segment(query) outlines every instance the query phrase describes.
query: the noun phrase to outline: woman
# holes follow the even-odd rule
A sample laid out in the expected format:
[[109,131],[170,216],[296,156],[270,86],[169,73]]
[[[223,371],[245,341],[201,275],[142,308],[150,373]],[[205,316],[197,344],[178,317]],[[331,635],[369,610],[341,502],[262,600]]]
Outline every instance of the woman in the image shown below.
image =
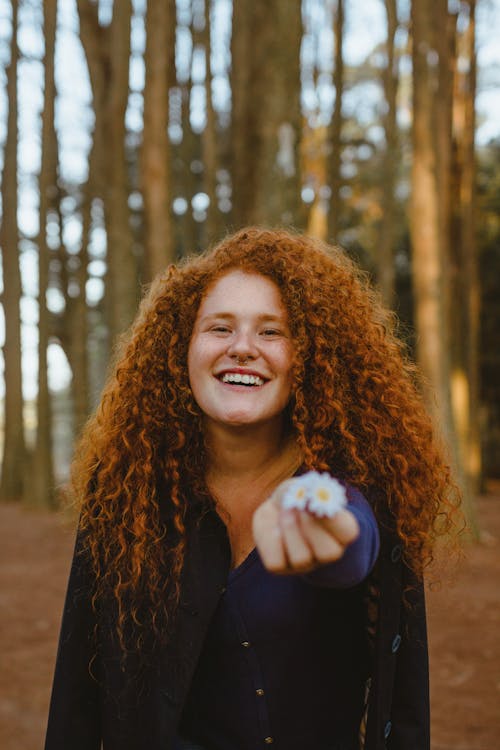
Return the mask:
[[[429,747],[427,657],[422,572],[431,560],[434,539],[449,528],[456,501],[450,477],[413,382],[415,374],[392,330],[392,321],[351,261],[342,252],[295,233],[249,228],[227,238],[212,251],[171,269],[152,284],[108,382],[98,411],[85,430],[73,468],[73,488],[80,507],[80,524],[63,620],[45,750],[114,750],[200,748],[207,750],[241,750],[272,745],[290,750],[424,749]],[[348,505],[331,517],[319,517],[307,509],[285,507],[284,498],[292,484],[309,471],[328,472],[343,483]]]

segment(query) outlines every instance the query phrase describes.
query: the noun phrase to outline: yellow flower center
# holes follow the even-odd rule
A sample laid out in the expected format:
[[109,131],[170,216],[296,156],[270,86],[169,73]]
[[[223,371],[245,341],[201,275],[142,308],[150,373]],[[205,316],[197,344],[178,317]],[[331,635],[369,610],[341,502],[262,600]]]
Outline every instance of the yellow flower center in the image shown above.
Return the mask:
[[326,488],[319,488],[317,491],[317,497],[320,501],[325,502],[327,502],[330,498],[330,494]]

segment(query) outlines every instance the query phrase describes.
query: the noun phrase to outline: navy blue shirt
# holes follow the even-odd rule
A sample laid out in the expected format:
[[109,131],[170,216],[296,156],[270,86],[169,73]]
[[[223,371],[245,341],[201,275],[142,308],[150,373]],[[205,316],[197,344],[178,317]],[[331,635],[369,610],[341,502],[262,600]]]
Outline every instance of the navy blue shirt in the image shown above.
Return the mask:
[[180,730],[182,734],[208,750],[259,750],[268,746],[282,750],[350,750],[355,747],[363,708],[367,661],[362,595],[359,585],[372,569],[379,550],[379,536],[376,520],[368,503],[357,489],[348,486],[349,508],[360,524],[360,535],[346,550],[342,558],[305,575],[275,575],[265,569],[255,548],[240,566],[230,572],[227,585],[211,623],[184,710]]

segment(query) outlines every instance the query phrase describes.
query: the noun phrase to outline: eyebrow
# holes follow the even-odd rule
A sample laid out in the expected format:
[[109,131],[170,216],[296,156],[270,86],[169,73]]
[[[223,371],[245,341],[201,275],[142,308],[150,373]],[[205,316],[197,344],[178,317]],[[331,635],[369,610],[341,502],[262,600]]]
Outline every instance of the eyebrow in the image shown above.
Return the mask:
[[[221,312],[210,313],[203,316],[202,320],[211,319],[221,319],[230,320],[236,317],[234,313],[226,312],[221,311]],[[286,315],[276,315],[269,313],[262,313],[257,316],[257,321],[269,321],[286,322]]]

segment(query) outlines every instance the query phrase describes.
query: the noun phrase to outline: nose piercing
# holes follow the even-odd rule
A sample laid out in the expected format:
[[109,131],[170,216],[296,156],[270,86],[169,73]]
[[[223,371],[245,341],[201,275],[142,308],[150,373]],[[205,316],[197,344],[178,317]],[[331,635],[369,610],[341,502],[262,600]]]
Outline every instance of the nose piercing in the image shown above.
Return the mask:
[[247,363],[248,359],[248,357],[240,357],[238,354],[236,357],[236,361],[238,365],[244,365]]

